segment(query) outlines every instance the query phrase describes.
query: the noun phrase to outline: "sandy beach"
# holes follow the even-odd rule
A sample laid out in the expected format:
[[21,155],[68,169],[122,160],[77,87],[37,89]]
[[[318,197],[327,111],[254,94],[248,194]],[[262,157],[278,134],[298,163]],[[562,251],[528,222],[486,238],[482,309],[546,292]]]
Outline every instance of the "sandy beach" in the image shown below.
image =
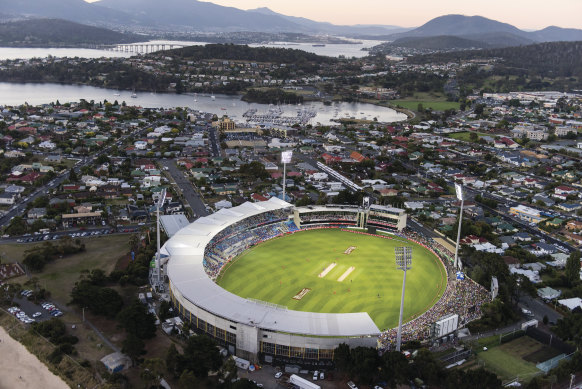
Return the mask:
[[40,388],[47,389],[66,389],[70,387],[60,378],[49,371],[49,369],[22,345],[8,335],[4,328],[0,327],[0,389],[36,389]]

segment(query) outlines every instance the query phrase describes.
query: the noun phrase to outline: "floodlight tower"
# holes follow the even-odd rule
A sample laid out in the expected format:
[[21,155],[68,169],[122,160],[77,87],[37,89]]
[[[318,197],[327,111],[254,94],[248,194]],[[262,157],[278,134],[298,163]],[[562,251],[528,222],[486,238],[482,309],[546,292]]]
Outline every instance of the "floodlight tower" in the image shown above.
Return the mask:
[[283,196],[282,200],[286,202],[286,164],[291,162],[292,156],[292,151],[290,150],[286,150],[288,151],[283,151],[281,155],[281,161],[283,164],[284,169],[283,176]]
[[157,273],[158,271],[157,278],[157,284],[160,285],[161,281],[161,274],[160,251],[160,209],[163,205],[165,201],[166,197],[166,189],[162,189],[160,196],[156,205],[157,226],[156,230],[157,234],[157,244],[156,261]]
[[397,342],[396,349],[399,353],[401,350],[402,321],[403,315],[403,311],[405,291],[406,277],[406,272],[411,268],[412,260],[412,247],[395,247],[395,255],[397,268],[404,271],[402,290],[400,309],[399,322],[397,334]]
[[458,253],[459,247],[460,237],[462,226],[463,209],[464,201],[464,195],[462,186],[459,184],[455,184],[456,193],[457,199],[461,201],[460,207],[459,220],[457,237],[455,253],[454,262],[454,269],[460,268],[461,265],[458,259]]

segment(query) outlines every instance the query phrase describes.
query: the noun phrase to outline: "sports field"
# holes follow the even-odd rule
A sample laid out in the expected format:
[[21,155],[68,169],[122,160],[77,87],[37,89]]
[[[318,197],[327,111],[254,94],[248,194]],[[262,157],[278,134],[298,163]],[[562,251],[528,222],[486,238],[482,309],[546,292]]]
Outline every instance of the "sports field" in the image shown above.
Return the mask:
[[322,229],[301,232],[267,241],[247,251],[237,258],[226,268],[218,279],[219,286],[242,297],[253,298],[285,306],[293,310],[328,313],[367,312],[381,330],[395,327],[398,323],[403,272],[396,268],[394,250],[398,246],[413,246],[413,264],[407,275],[404,316],[406,321],[423,313],[437,301],[446,288],[446,272],[438,258],[421,246],[401,238],[387,239],[335,229]]

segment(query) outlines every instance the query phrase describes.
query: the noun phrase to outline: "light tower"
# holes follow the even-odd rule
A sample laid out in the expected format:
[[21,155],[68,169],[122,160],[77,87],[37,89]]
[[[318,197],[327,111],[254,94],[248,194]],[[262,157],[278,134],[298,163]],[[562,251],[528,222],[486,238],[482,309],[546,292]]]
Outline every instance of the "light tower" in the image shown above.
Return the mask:
[[281,154],[281,161],[283,164],[284,169],[283,176],[283,196],[282,200],[286,202],[286,164],[291,162],[292,156],[292,151],[290,150],[286,150],[288,151],[283,151]]
[[157,234],[157,245],[156,260],[157,274],[157,285],[161,285],[161,274],[160,251],[160,209],[163,205],[165,201],[166,195],[166,189],[162,189],[160,196],[156,205],[157,226],[156,230]]
[[458,254],[460,238],[462,223],[463,210],[464,200],[464,196],[462,186],[459,184],[455,184],[456,193],[457,199],[461,201],[460,207],[459,220],[457,237],[455,253],[454,262],[454,268],[455,270],[461,266],[458,259]]
[[396,349],[399,353],[401,350],[402,322],[405,291],[406,277],[406,272],[411,268],[412,260],[412,247],[395,247],[395,256],[397,268],[404,271],[402,290],[400,309],[399,322],[397,334],[397,342]]

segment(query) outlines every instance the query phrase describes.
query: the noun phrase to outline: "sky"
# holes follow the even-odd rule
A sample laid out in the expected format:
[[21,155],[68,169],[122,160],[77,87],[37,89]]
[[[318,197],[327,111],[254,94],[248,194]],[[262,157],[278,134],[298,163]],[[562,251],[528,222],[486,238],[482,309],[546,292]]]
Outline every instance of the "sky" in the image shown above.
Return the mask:
[[[519,28],[528,30],[539,29],[552,25],[567,28],[582,28],[582,0],[556,0],[549,2],[545,0],[416,0],[410,1],[400,0],[239,0],[211,0],[212,3],[244,9],[251,9],[259,7],[267,7],[282,14],[305,17],[314,20],[348,25],[359,24],[371,24],[394,25],[404,27],[417,27],[435,17],[448,14],[478,15],[514,25]],[[91,2],[96,0],[85,0]]]
[[544,0],[416,0],[410,1],[392,0],[237,0],[212,0],[213,3],[244,9],[267,7],[277,12],[293,16],[301,16],[320,21],[325,21],[337,24],[382,24],[406,27],[417,27],[435,17],[448,14],[479,15],[514,25],[523,29],[539,29],[551,25],[556,25],[561,27],[582,28],[582,0],[555,0],[551,2]]

